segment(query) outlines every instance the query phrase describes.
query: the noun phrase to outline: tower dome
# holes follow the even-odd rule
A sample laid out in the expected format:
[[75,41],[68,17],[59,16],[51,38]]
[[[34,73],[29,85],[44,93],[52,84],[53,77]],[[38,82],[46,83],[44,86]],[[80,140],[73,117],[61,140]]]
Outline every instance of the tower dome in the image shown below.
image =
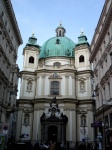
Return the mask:
[[72,40],[65,36],[66,30],[62,26],[60,23],[60,26],[56,28],[56,37],[53,37],[48,40],[42,45],[40,53],[40,57],[38,58],[42,59],[40,58],[56,57],[74,57],[74,52],[75,44]]
[[31,37],[30,36],[28,42],[25,47],[32,46],[40,48],[38,47],[40,47],[37,43],[37,39],[34,34],[34,32]]

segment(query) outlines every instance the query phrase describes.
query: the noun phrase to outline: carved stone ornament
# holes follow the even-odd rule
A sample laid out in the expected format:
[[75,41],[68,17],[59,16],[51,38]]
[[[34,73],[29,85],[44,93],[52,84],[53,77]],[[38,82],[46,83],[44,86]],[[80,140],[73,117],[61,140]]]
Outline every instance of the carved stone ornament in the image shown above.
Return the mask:
[[25,80],[34,81],[36,80],[36,77],[29,76],[23,75],[23,79]]
[[86,133],[86,129],[84,128],[80,128],[80,130],[81,134],[85,135]]
[[78,114],[87,114],[87,110],[78,110]]
[[24,108],[23,111],[25,113],[31,113],[32,109],[31,111],[31,108]]
[[54,98],[50,104],[50,107],[47,113],[43,112],[43,113],[40,120],[41,120],[41,122],[45,121],[46,120],[57,120],[57,119],[61,121],[62,119],[63,122],[67,122],[68,120],[67,116],[62,114],[64,113],[59,111],[61,110],[58,108],[58,105],[56,101],[56,98]]
[[58,73],[54,73],[48,78],[53,79],[57,79],[61,78]]
[[79,80],[77,81],[82,81],[86,80],[86,77],[81,77],[77,79]]

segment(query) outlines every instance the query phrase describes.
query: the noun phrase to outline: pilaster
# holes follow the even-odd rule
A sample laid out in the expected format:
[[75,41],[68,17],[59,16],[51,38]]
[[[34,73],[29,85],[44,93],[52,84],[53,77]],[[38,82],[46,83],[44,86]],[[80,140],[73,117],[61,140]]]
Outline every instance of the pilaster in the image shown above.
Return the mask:
[[65,80],[66,85],[65,88],[66,86],[65,90],[66,88],[66,92],[65,92],[68,97],[69,93],[69,76],[67,75],[65,75]]
[[44,90],[45,92],[45,75],[42,76],[42,80],[41,91],[41,95],[44,96],[45,95]]
[[34,117],[33,124],[33,128],[32,133],[33,131],[32,140],[38,140],[38,136],[37,133],[38,135],[37,128],[37,110],[34,110]]
[[18,112],[17,125],[17,126],[16,139],[19,140],[21,140],[19,138],[21,134],[22,122],[22,114],[23,114],[22,110],[19,110]]

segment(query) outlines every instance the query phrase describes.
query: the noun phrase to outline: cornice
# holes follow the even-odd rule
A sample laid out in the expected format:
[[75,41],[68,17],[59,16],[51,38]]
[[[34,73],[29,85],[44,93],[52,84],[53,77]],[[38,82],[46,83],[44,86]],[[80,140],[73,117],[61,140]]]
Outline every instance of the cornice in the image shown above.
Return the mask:
[[82,50],[83,52],[83,49],[89,49],[90,51],[90,46],[89,46],[86,44],[78,46],[74,49],[77,53],[78,50]]
[[16,19],[12,5],[10,0],[3,0],[3,2],[5,6],[7,11],[12,24],[14,30],[17,37],[17,38],[19,45],[23,43],[20,32]]
[[[112,44],[109,43],[105,49],[104,53],[103,54],[96,65],[95,70],[99,64],[100,67],[101,66],[109,52],[112,46]],[[112,39],[111,38],[111,40],[112,40]]]
[[111,75],[112,77],[112,64],[110,67],[102,78],[100,83],[102,86],[106,83],[107,83],[109,78],[110,78]]
[[[90,59],[91,62],[93,62],[93,60],[97,52],[98,51],[101,44],[102,43],[106,33],[107,33],[107,32],[109,28],[109,26],[112,20],[112,4],[111,2],[107,15],[104,11],[101,15],[97,26],[97,29],[93,37],[92,43],[91,44],[91,48],[93,44],[94,46],[94,47],[91,54]],[[99,32],[98,34],[99,28],[102,23],[101,17],[102,17],[105,16],[105,20],[102,26],[102,28],[100,32],[100,34]],[[98,37],[96,43],[94,41],[96,37],[97,33],[98,35]],[[105,6],[104,10],[105,8],[106,10],[106,3],[105,3],[104,7]]]
[[6,53],[4,53],[1,43],[0,45],[0,51],[2,54],[2,55],[9,66],[11,66],[11,63],[9,61],[8,56],[7,58]]
[[23,56],[25,53],[25,51],[29,51],[32,52],[30,51],[35,51],[39,53],[40,51],[40,49],[35,47],[36,46],[27,46],[29,47],[25,47],[23,50]]
[[5,75],[1,69],[0,70],[0,80],[1,78],[3,82],[7,85],[9,84],[9,80],[8,79]]
[[85,70],[81,71],[77,71],[77,75],[88,74],[92,74],[93,76],[93,71],[91,70]]

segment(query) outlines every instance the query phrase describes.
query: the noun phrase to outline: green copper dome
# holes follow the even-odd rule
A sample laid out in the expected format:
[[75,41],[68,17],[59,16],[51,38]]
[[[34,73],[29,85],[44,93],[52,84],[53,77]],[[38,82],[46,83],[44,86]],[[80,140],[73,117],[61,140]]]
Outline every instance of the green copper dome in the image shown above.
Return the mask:
[[74,53],[75,43],[70,39],[65,36],[64,37],[66,30],[65,31],[64,27],[61,26],[61,23],[60,25],[57,29],[56,27],[56,37],[51,38],[45,42],[41,48],[40,55],[39,59],[40,58],[56,57],[74,57]]
[[40,54],[40,58],[53,57],[53,56],[56,57],[54,56],[63,57],[61,56],[68,57],[74,57],[74,53],[75,43],[73,41],[66,37],[54,37],[50,39],[45,42],[41,48]]

